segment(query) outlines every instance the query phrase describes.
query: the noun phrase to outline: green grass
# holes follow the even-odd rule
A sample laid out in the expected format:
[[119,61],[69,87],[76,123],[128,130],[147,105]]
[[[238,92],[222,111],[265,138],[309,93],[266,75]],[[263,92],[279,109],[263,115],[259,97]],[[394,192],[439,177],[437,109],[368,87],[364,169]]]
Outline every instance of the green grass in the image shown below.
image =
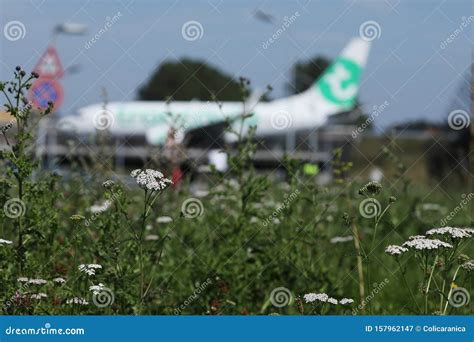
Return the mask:
[[[384,152],[395,171],[379,184],[365,185],[349,163],[341,161],[336,150],[333,168],[335,177],[333,183],[323,187],[317,185],[314,178],[304,176],[299,165],[289,159],[284,162],[289,177],[283,182],[268,174],[259,174],[251,167],[250,156],[256,148],[251,142],[252,130],[247,137],[235,132],[240,142],[237,155],[229,154],[230,172],[202,177],[201,184],[209,193],[191,193],[189,179],[178,189],[171,187],[152,193],[139,188],[130,176],[118,178],[98,158],[84,177],[84,169],[73,166],[66,178],[41,170],[29,152],[28,117],[23,114],[21,96],[5,92],[12,104],[7,108],[19,121],[16,145],[3,155],[0,183],[0,204],[7,206],[0,213],[0,238],[13,242],[0,244],[0,297],[3,303],[2,314],[172,314],[216,315],[265,314],[469,314],[472,310],[472,302],[458,307],[449,303],[454,289],[463,288],[470,294],[473,285],[472,274],[458,266],[473,257],[472,239],[456,240],[443,236],[454,248],[426,253],[405,252],[398,260],[384,252],[387,245],[400,245],[413,235],[423,234],[429,229],[440,226],[443,219],[452,211],[457,211],[448,225],[464,227],[473,225],[471,200],[459,210],[466,189],[448,191],[417,185],[410,181],[391,149]],[[355,299],[352,305],[313,304],[304,303],[303,295],[311,292],[324,293],[339,300],[344,297]],[[359,206],[364,200],[380,204],[373,217]],[[81,264],[100,264],[94,275],[88,275],[78,269]],[[90,207],[101,204],[106,200],[111,201],[107,209],[94,215]],[[18,278],[45,279],[47,284],[24,283]],[[335,236],[353,236],[351,241],[330,243]],[[19,88],[28,83],[17,71],[15,81]],[[89,305],[67,303],[74,298],[83,298]],[[18,197],[17,209],[6,204]],[[58,276],[66,279],[64,284],[53,282]],[[95,293],[89,287],[104,284]],[[103,182],[114,178],[114,183],[103,186]],[[172,217],[171,222],[163,222],[162,216]],[[40,293],[46,294],[42,299],[31,298]],[[149,195],[157,198],[152,204]]]

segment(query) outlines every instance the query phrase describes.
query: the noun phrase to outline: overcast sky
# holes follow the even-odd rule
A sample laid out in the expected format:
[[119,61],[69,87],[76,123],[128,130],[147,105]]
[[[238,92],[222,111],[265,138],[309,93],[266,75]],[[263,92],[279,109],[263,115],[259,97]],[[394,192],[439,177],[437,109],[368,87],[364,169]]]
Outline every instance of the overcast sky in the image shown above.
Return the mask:
[[[368,21],[375,21],[380,28],[379,35],[374,41],[360,92],[360,99],[367,111],[387,101],[389,105],[375,121],[375,126],[380,128],[392,123],[409,119],[426,118],[436,121],[442,120],[450,110],[463,78],[467,81],[470,77],[473,19],[471,0],[436,1],[432,0],[377,0],[355,1],[348,0],[250,1],[144,1],[125,0],[119,1],[1,0],[0,10],[2,34],[0,38],[0,79],[9,79],[14,66],[21,65],[30,71],[52,39],[52,31],[56,24],[68,21],[82,23],[89,27],[85,36],[59,36],[55,43],[64,66],[81,65],[81,72],[64,77],[61,81],[66,96],[60,110],[63,114],[93,103],[100,102],[101,87],[106,87],[111,101],[132,100],[136,98],[138,88],[161,62],[186,57],[202,59],[235,77],[242,76],[250,78],[254,87],[274,86],[273,98],[285,96],[285,85],[289,78],[289,71],[294,62],[320,55],[335,58],[351,37],[358,36],[361,25]],[[182,26],[189,21],[196,21],[203,27],[197,40],[183,39]],[[25,28],[24,37],[9,39],[5,36],[5,26],[12,21],[20,21]],[[296,19],[266,50],[261,46],[296,12]],[[254,12],[257,8],[272,16],[273,24],[255,18]],[[108,19],[112,26],[86,49],[87,44],[106,24]]]

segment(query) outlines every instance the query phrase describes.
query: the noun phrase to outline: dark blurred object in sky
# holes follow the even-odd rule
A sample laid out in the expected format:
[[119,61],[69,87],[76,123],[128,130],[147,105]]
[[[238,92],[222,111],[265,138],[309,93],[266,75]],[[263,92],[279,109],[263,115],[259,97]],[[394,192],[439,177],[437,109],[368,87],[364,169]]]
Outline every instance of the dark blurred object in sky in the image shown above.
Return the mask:
[[255,18],[263,22],[273,24],[274,22],[274,17],[270,14],[263,11],[259,9],[256,9],[254,13]]
[[82,35],[86,34],[87,30],[87,26],[83,24],[67,22],[67,23],[58,24],[54,29],[55,33],[69,34],[74,35]]

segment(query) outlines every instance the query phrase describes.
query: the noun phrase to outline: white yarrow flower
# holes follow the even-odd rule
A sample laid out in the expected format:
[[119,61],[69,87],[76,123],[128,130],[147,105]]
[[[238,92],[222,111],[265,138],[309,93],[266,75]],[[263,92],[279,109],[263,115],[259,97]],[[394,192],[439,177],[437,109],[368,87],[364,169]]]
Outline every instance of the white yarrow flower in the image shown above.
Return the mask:
[[146,241],[154,241],[159,240],[159,236],[154,234],[149,234],[151,235],[147,235],[145,238]]
[[316,301],[325,302],[329,299],[329,296],[327,294],[323,293],[308,293],[303,296],[306,302],[307,303],[311,303]]
[[65,279],[61,277],[56,277],[58,278],[55,278],[54,277],[53,282],[60,284],[62,284],[66,282],[66,280]]
[[78,268],[80,272],[86,273],[87,275],[91,276],[95,275],[97,269],[102,269],[102,266],[98,264],[80,264]]
[[440,228],[437,228],[431,229],[426,232],[426,235],[430,236],[431,235],[436,235],[449,236],[454,239],[461,239],[470,238],[472,237],[471,233],[469,229],[453,227],[444,227]]
[[462,268],[467,271],[469,272],[473,272],[474,270],[474,260],[470,260],[465,262],[461,265],[461,269]]
[[47,281],[43,279],[29,279],[28,282],[30,284],[38,285],[42,285],[47,284]]
[[343,298],[338,302],[343,305],[350,304],[354,302],[354,300],[349,298]]
[[27,283],[29,279],[26,277],[20,277],[16,279],[18,280],[16,281],[23,283]]
[[386,247],[385,252],[393,256],[401,255],[402,254],[408,251],[408,249],[404,247],[396,245],[390,245]]
[[0,239],[0,246],[3,245],[8,245],[13,243],[12,241],[3,239]]
[[103,187],[107,189],[112,188],[115,184],[116,183],[112,180],[107,180],[103,182],[102,185]]
[[144,170],[136,169],[131,172],[131,176],[136,179],[137,184],[142,188],[147,190],[156,191],[164,190],[169,184],[172,184],[172,181],[169,179],[164,177],[162,173],[156,170],[148,169]]
[[437,239],[436,239],[417,238],[419,239],[413,239],[405,242],[402,246],[410,248],[417,250],[433,250],[441,248],[452,248],[452,245]]
[[99,213],[105,212],[110,206],[111,202],[108,200],[107,200],[100,204],[98,204],[92,205],[89,210],[90,210],[90,212],[94,214]]
[[353,236],[349,235],[350,236],[337,236],[330,239],[330,243],[334,244],[337,243],[341,243],[348,242],[353,240]]
[[93,294],[97,295],[105,289],[105,285],[101,283],[97,284],[99,285],[93,285],[89,287],[89,290],[93,292]]
[[33,294],[30,296],[32,300],[33,299],[39,300],[43,298],[47,298],[48,297],[47,294],[43,293],[36,293],[38,294]]
[[327,299],[327,302],[333,304],[333,305],[337,305],[338,303],[338,301],[334,298],[331,297]]
[[416,236],[411,236],[410,235],[409,240],[424,239],[427,237],[423,235],[414,235]]
[[156,219],[157,224],[158,223],[169,223],[173,221],[173,219],[169,216],[161,216]]
[[208,194],[209,196],[209,191],[205,190],[197,190],[193,192],[193,194],[195,197],[202,198],[207,196]]
[[79,297],[73,297],[75,298],[68,299],[66,302],[66,304],[86,305],[88,305],[89,304],[87,300],[83,298]]

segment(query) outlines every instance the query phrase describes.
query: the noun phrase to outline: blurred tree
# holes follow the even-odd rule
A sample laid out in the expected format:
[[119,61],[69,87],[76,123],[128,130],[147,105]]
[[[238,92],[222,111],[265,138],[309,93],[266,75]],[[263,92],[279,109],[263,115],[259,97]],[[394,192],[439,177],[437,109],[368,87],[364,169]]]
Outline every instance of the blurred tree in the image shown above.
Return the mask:
[[319,56],[305,62],[298,62],[293,65],[291,72],[291,81],[287,83],[287,91],[291,94],[295,94],[303,92],[311,86],[322,74],[326,68],[330,65],[331,61],[325,57]]
[[139,89],[138,96],[140,100],[160,100],[164,101],[170,98],[177,101],[184,100],[201,100],[205,101],[214,99],[213,94],[219,101],[236,101],[241,100],[241,94],[238,80],[235,80],[230,76],[202,61],[187,59],[182,59],[181,61],[173,62],[165,62],[158,67],[146,84]]

